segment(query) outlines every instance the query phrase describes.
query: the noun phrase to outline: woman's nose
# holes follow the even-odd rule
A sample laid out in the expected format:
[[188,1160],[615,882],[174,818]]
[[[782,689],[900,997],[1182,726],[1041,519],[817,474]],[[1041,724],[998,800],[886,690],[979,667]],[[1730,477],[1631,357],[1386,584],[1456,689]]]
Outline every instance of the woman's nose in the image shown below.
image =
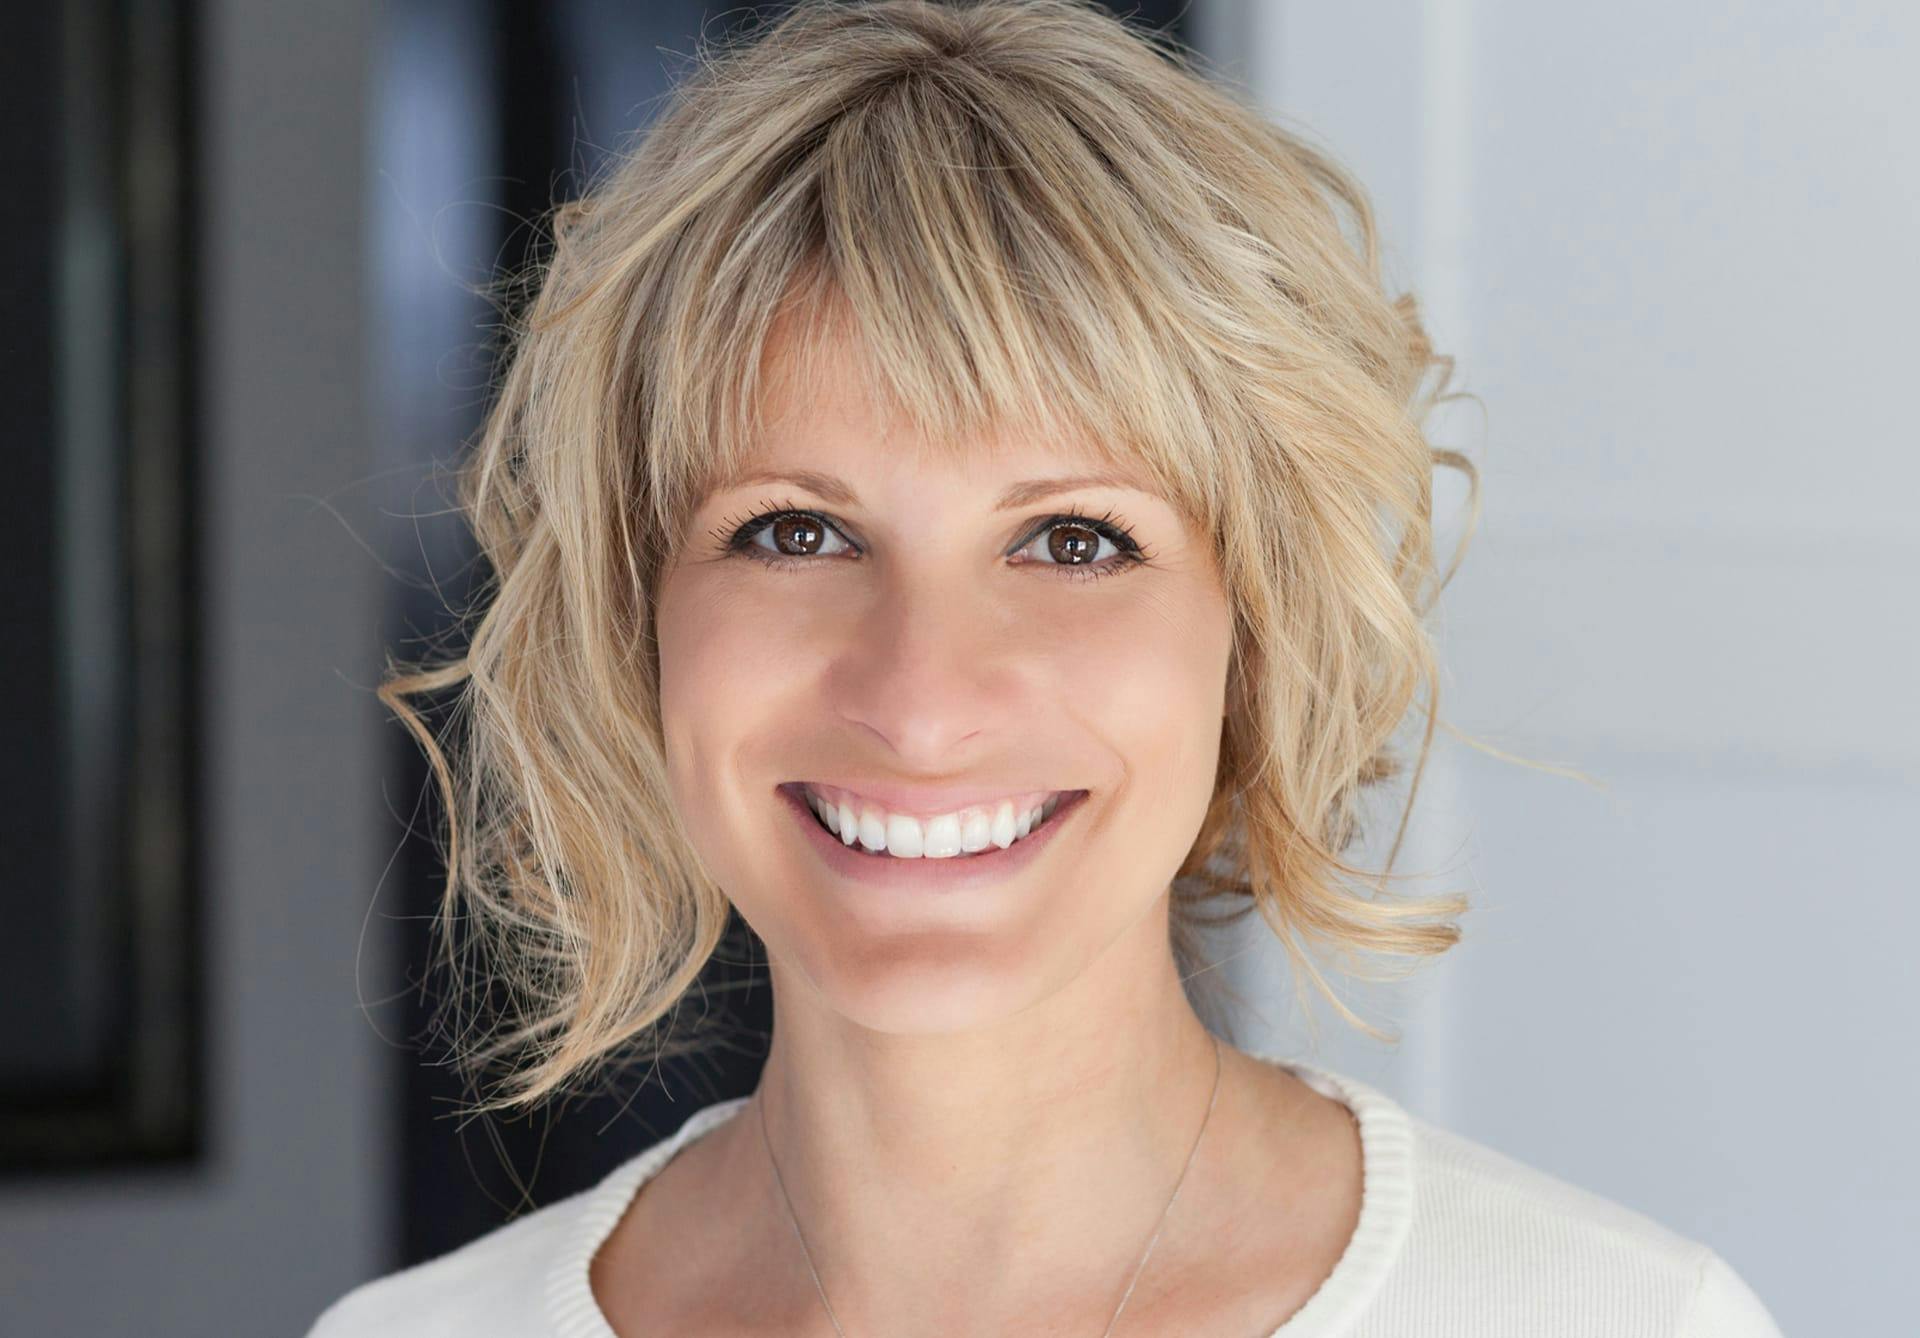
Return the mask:
[[1019,707],[1014,677],[1009,673],[1007,629],[985,590],[924,574],[892,580],[877,590],[844,644],[828,679],[838,712],[883,739],[903,769],[939,770],[955,766],[955,751],[976,734],[996,732]]

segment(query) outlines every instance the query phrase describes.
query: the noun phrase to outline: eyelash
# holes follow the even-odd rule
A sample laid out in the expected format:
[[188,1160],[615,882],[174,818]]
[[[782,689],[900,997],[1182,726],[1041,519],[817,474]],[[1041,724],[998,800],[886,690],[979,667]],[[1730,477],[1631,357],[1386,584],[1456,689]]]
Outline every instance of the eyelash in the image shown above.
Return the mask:
[[[1048,515],[1031,526],[1015,551],[1023,550],[1052,528],[1069,525],[1089,530],[1110,540],[1119,553],[1093,566],[1040,561],[1031,565],[1056,567],[1065,579],[1088,582],[1123,572],[1150,561],[1152,554],[1134,538],[1125,519],[1110,510],[1097,519],[1071,510]],[[762,503],[763,509],[743,519],[730,519],[710,532],[726,556],[744,556],[777,570],[808,565],[822,558],[774,553],[752,542],[760,532],[784,518],[804,518],[832,530],[845,542],[852,544],[838,526],[818,511],[788,502],[780,504]]]

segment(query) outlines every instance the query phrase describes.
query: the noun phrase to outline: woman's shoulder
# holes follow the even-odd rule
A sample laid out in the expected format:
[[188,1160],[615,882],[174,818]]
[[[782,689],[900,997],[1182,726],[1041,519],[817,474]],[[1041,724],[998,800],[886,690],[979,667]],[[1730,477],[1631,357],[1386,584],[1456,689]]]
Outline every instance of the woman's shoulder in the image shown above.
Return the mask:
[[[1644,1317],[1645,1331],[1681,1338],[1779,1338],[1779,1329],[1742,1277],[1711,1247],[1631,1207],[1449,1129],[1409,1115],[1418,1171],[1412,1219],[1396,1280],[1409,1298],[1440,1287],[1439,1279],[1468,1280],[1481,1298],[1527,1298],[1532,1311],[1524,1332],[1618,1333],[1630,1316]],[[1559,1308],[1565,1315],[1546,1315],[1539,1307]]]
[[586,1190],[529,1212],[441,1256],[361,1284],[332,1303],[316,1320],[306,1338],[480,1338],[492,1335],[522,1335],[547,1331],[546,1291],[553,1262],[565,1251],[595,1191]]
[[657,1140],[615,1166],[596,1183],[513,1220],[440,1257],[367,1282],[339,1298],[320,1315],[305,1338],[487,1338],[554,1332],[556,1323],[566,1334],[602,1332],[589,1283],[590,1261],[641,1185],[688,1143],[723,1122],[744,1104],[738,1097],[701,1108],[686,1119],[677,1132]]
[[1282,1064],[1322,1093],[1343,1101],[1356,1116],[1365,1156],[1361,1222],[1334,1274],[1309,1308],[1355,1338],[1471,1333],[1477,1338],[1607,1338],[1624,1332],[1670,1338],[1780,1338],[1780,1330],[1746,1282],[1715,1250],[1642,1212],[1411,1112],[1382,1088],[1313,1062],[1285,1058]]
[[1461,1133],[1415,1116],[1408,1116],[1418,1150],[1421,1183],[1420,1210],[1433,1223],[1470,1218],[1525,1237],[1595,1246],[1604,1241],[1635,1257],[1671,1261],[1686,1259],[1697,1244],[1646,1214]]
[[320,1315],[307,1338],[432,1338],[457,1334],[467,1338],[539,1332],[546,1326],[541,1311],[547,1267],[577,1218],[586,1196],[578,1194],[545,1206],[501,1226],[444,1255],[364,1283],[339,1298]]

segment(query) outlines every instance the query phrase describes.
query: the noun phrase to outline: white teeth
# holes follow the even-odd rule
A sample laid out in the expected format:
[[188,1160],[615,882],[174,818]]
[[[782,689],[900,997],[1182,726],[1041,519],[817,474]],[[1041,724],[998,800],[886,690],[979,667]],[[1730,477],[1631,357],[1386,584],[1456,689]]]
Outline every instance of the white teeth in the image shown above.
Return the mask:
[[992,839],[992,817],[983,809],[971,809],[966,814],[963,826],[962,841],[963,850],[968,853],[974,853],[984,849]]
[[917,858],[922,856],[924,839],[921,823],[913,817],[889,814],[886,820],[886,846],[888,853],[900,858]]
[[960,817],[954,813],[933,818],[924,825],[924,841],[923,854],[925,858],[949,858],[961,853],[961,836]]
[[1010,846],[1017,837],[1017,829],[1011,800],[1003,800],[996,811],[992,825],[992,841],[1003,849]]
[[808,789],[806,795],[809,806],[827,828],[850,847],[857,840],[867,852],[903,858],[952,858],[985,850],[990,843],[1004,850],[1042,824],[1058,808],[1058,792],[1029,807],[1017,810],[1014,799],[1005,799],[992,808],[978,806],[922,820],[861,805],[857,809],[853,798],[843,798],[837,803]]

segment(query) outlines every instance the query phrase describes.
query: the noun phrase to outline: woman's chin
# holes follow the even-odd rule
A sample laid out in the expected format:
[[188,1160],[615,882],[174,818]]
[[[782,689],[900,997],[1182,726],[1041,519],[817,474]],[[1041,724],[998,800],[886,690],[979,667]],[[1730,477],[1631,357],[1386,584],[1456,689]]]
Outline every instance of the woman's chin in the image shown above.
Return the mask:
[[[948,1035],[986,1029],[1015,1015],[1059,987],[1029,954],[991,951],[985,936],[974,936],[971,941],[918,942],[898,940],[860,944],[837,934],[824,938],[817,951],[804,954],[805,991],[821,1005],[868,1031],[892,1035]],[[790,997],[776,980],[776,998]]]

